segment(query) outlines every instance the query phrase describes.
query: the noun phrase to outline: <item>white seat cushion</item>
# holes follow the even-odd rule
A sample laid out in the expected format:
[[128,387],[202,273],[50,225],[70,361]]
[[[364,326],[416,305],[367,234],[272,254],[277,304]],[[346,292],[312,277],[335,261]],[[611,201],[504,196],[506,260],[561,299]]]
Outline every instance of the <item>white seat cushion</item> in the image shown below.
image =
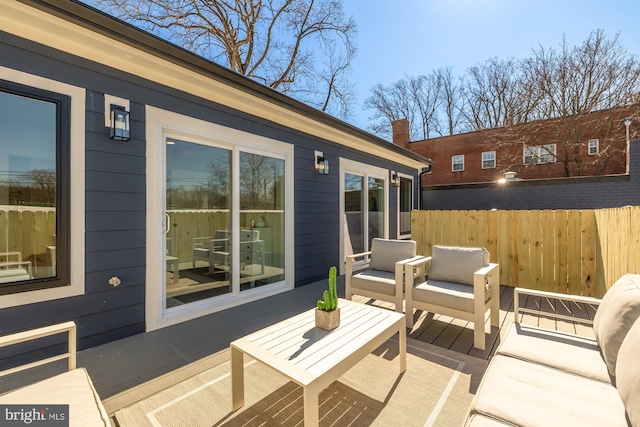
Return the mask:
[[442,307],[447,307],[471,313],[473,313],[474,305],[474,301],[473,286],[465,284],[438,281],[429,279],[428,281],[417,285],[413,288],[412,299],[415,301],[420,301],[436,305]]
[[539,328],[523,324],[513,323],[506,336],[495,353],[530,361],[607,383],[611,383],[611,378],[597,344],[594,339]]
[[567,427],[576,426],[584,427],[588,426],[601,427],[628,426],[624,407],[616,389],[610,384],[563,372],[556,369],[506,356],[496,355],[492,360],[479,386],[473,405],[473,411],[491,416],[519,426],[538,427],[560,426]]
[[68,404],[70,426],[99,426],[110,427],[110,422],[107,414],[93,385],[87,372],[84,368],[79,368],[58,375],[28,386],[12,391],[0,396],[0,404],[32,404],[36,405],[57,404]]
[[393,296],[395,293],[395,273],[386,271],[374,270],[365,270],[354,275],[351,279],[351,284],[352,288],[370,291]]

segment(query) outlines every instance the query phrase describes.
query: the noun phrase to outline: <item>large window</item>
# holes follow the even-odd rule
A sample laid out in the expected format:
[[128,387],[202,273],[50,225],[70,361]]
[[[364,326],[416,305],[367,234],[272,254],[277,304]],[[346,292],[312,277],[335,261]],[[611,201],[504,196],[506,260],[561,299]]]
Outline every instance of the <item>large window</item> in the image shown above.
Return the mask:
[[65,285],[69,285],[69,168],[70,100],[67,96],[11,83],[0,82],[0,171],[0,295]]
[[523,161],[525,165],[551,163],[556,161],[556,144],[547,144],[545,145],[526,147],[523,150]]

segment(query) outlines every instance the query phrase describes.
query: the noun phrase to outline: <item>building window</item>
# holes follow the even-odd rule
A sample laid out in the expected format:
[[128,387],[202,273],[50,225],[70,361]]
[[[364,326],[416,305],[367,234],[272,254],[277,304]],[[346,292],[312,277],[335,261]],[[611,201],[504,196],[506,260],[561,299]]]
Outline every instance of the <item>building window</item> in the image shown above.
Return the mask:
[[6,141],[0,153],[0,236],[0,294],[4,294],[69,285],[69,223],[70,98],[64,95],[10,83],[0,83],[0,128]]
[[599,153],[599,140],[597,139],[592,139],[588,141],[588,154],[591,155],[595,155]]
[[464,171],[464,155],[455,155],[453,156],[452,157],[452,171]]
[[496,153],[495,151],[491,151],[489,152],[483,152],[482,155],[482,169],[488,169],[495,168],[496,166]]
[[542,146],[525,147],[523,150],[524,165],[538,164],[551,163],[556,161],[556,144],[547,144]]

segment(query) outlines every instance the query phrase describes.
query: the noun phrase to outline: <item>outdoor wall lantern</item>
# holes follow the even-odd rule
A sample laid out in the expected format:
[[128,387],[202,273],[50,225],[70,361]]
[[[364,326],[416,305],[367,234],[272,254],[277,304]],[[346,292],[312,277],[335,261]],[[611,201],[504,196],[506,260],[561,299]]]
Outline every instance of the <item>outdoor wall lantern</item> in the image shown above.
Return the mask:
[[510,181],[520,181],[521,179],[516,178],[516,172],[515,172],[508,171],[503,173],[503,177],[496,181],[500,184],[505,184]]
[[324,157],[323,153],[319,151],[315,151],[315,167],[318,173],[318,175],[328,175],[329,173],[329,165],[328,160]]
[[114,140],[123,141],[129,141],[130,139],[129,112],[123,107],[116,105],[112,104],[111,106],[110,119],[111,117],[110,126],[110,138]]
[[393,186],[398,187],[400,186],[400,178],[396,171],[391,171],[391,182]]

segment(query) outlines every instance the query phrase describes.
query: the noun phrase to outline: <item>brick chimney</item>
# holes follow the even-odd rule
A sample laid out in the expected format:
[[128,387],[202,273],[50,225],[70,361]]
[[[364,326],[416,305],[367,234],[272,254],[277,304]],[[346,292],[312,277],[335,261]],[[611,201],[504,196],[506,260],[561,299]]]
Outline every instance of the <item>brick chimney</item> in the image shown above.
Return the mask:
[[392,142],[397,145],[402,147],[407,148],[409,141],[410,132],[409,119],[401,119],[392,122]]

